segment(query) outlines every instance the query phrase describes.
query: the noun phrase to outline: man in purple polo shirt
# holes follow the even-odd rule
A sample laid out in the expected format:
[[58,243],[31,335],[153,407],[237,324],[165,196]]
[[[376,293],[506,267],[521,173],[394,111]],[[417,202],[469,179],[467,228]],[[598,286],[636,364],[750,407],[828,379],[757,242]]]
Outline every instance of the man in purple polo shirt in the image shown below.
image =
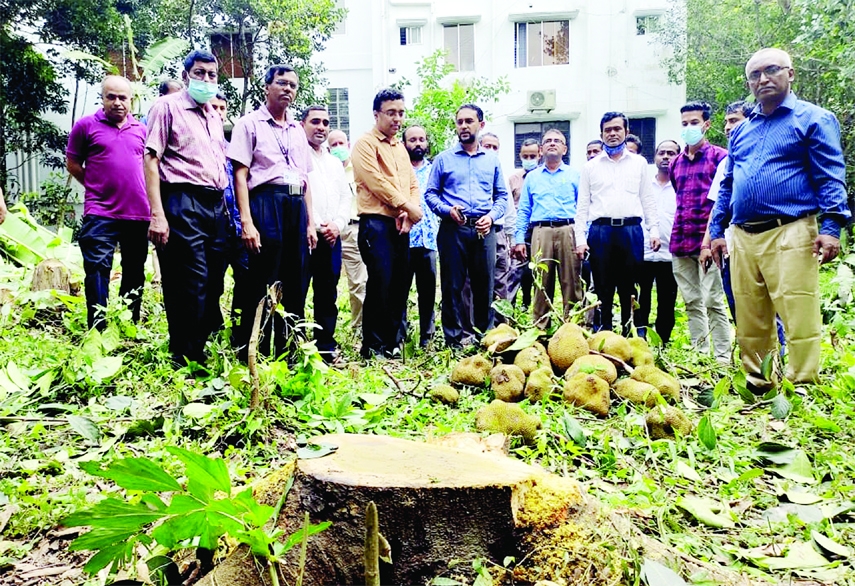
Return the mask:
[[[240,357],[246,359],[251,328],[259,301],[266,295],[267,287],[277,282],[282,283],[282,305],[286,313],[299,319],[303,318],[309,279],[309,253],[317,243],[317,233],[313,219],[311,194],[307,175],[312,169],[309,145],[305,133],[288,111],[299,89],[299,79],[293,68],[285,65],[272,65],[265,74],[265,104],[238,120],[234,128],[228,154],[234,165],[234,183],[242,226],[242,238],[249,252],[246,298],[248,303],[242,310],[241,320],[235,335]],[[260,351],[266,354],[272,337],[276,357],[294,348],[294,319],[283,320],[278,312],[274,312],[273,319],[264,332]]]
[[711,333],[714,357],[722,364],[730,363],[731,339],[730,324],[726,313],[723,289],[719,269],[714,266],[702,266],[699,257],[708,219],[713,203],[707,197],[720,161],[727,157],[727,151],[708,142],[704,133],[709,129],[711,109],[709,104],[702,102],[689,102],[681,108],[682,137],[687,146],[671,163],[671,180],[677,196],[677,204],[670,244],[674,276],[685,303],[689,329],[693,344],[702,354],[708,354],[710,348],[709,337]]
[[105,316],[113,258],[117,245],[121,248],[122,277],[119,295],[128,297],[134,322],[140,319],[141,293],[144,282],[144,266],[148,249],[147,231],[149,226],[150,208],[146,195],[142,164],[147,129],[130,114],[131,86],[126,78],[108,75],[101,83],[102,108],[95,113],[78,120],[71,131],[67,147],[67,170],[85,187],[84,216],[78,239],[84,262],[88,326],[103,330],[106,326]]
[[149,237],[158,249],[161,264],[163,295],[169,330],[171,356],[177,367],[192,362],[201,363],[205,361],[204,347],[208,336],[222,325],[222,316],[212,280],[221,278],[224,270],[227,223],[224,207],[223,191],[228,185],[225,167],[225,145],[222,119],[209,102],[217,93],[218,65],[213,54],[203,51],[193,51],[185,58],[183,77],[187,89],[162,97],[155,102],[149,114],[145,161],[146,188],[152,212]]

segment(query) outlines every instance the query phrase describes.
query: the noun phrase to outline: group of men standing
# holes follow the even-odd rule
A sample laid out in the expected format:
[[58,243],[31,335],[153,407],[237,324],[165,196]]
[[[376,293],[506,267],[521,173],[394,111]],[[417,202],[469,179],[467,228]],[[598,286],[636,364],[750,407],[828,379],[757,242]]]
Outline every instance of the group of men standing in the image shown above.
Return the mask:
[[[497,156],[498,137],[483,133],[484,113],[476,104],[463,104],[454,115],[459,142],[429,162],[428,136],[421,126],[402,127],[406,110],[402,93],[385,88],[373,99],[375,126],[350,149],[345,133],[329,130],[330,118],[324,106],[309,106],[298,123],[289,112],[299,89],[298,73],[286,65],[272,65],[265,75],[265,104],[237,121],[228,144],[223,135],[225,100],[218,92],[216,57],[196,50],[184,59],[183,88],[168,87],[149,112],[146,128],[130,114],[130,86],[126,79],[110,75],[102,83],[103,108],[74,125],[67,152],[68,170],[87,188],[80,244],[84,256],[89,326],[103,328],[113,251],[122,247],[122,290],[138,320],[148,237],[155,245],[160,261],[172,359],[179,365],[205,362],[205,340],[223,324],[219,303],[226,266],[233,265],[235,279],[233,340],[245,359],[256,311],[272,284],[280,283],[284,319],[268,305],[262,312],[262,352],[271,345],[277,356],[290,351],[296,322],[303,317],[309,283],[313,282],[317,346],[328,360],[335,360],[336,291],[343,264],[348,277],[353,325],[362,328],[362,356],[395,356],[406,334],[406,302],[415,277],[419,300],[419,343],[424,346],[432,339],[438,259],[441,270],[441,322],[446,345],[459,348],[494,325],[493,293],[512,299],[526,278],[527,259],[536,260],[533,320],[545,326],[558,280],[565,317],[583,298],[583,280],[595,287],[600,301],[599,327],[612,329],[614,293],[620,297],[620,329],[646,332],[653,282],[658,292],[657,333],[667,343],[673,328],[676,291],[683,292],[693,344],[722,361],[730,360],[730,330],[722,295],[732,277],[742,359],[752,386],[762,390],[775,383],[760,376],[760,361],[774,346],[774,315],[780,315],[790,344],[790,376],[797,383],[817,377],[819,334],[816,265],[837,255],[840,225],[848,219],[839,131],[834,115],[797,99],[789,90],[794,71],[785,52],[763,49],[750,60],[745,70],[758,106],[734,105],[727,113],[730,152],[707,142],[710,106],[692,101],[681,109],[684,149],[671,139],[656,146],[654,178],[645,159],[628,148],[628,118],[620,112],[607,112],[600,121],[601,140],[591,141],[581,174],[564,163],[568,139],[555,128],[521,145],[522,171],[509,176],[510,198]],[[726,247],[722,232],[729,222],[735,226],[731,245]],[[640,284],[640,308],[632,316],[632,301]],[[795,286],[785,273],[809,274]],[[497,249],[517,261],[497,264]]]

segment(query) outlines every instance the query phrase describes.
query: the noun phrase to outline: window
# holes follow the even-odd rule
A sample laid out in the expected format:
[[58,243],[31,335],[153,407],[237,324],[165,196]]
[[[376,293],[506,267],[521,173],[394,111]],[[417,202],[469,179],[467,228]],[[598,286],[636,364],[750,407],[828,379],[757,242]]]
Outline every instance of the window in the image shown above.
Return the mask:
[[[342,18],[336,25],[333,31],[333,34],[346,34],[346,25],[347,13]],[[346,9],[345,0],[334,0],[335,9]]]
[[569,20],[527,23],[516,23],[515,40],[516,68],[526,67],[569,64]]
[[400,27],[400,46],[421,44],[422,28],[421,26],[413,26],[411,27]]
[[444,26],[444,45],[446,52],[446,58],[448,62],[454,66],[456,71],[474,71],[474,24],[458,24]]
[[251,33],[245,33],[243,44],[238,33],[217,33],[210,36],[211,52],[218,58],[220,75],[230,78],[244,78],[244,72],[251,70],[252,60],[252,37]]
[[519,151],[522,144],[526,139],[533,138],[540,144],[542,136],[545,131],[553,128],[562,132],[567,140],[568,150],[563,159],[564,163],[569,164],[570,156],[570,121],[548,121],[544,122],[534,122],[516,123],[514,126],[514,150],[515,168],[523,167],[519,158]]
[[640,138],[642,142],[642,151],[640,154],[645,157],[649,164],[653,164],[656,145],[656,119],[651,117],[649,118],[629,118],[629,133],[634,134]]
[[337,129],[342,131],[350,137],[349,124],[349,115],[348,92],[348,88],[328,88],[328,107],[330,118],[330,129]]
[[636,35],[645,35],[653,33],[658,30],[659,22],[659,15],[648,15],[646,16],[640,16],[636,17]]

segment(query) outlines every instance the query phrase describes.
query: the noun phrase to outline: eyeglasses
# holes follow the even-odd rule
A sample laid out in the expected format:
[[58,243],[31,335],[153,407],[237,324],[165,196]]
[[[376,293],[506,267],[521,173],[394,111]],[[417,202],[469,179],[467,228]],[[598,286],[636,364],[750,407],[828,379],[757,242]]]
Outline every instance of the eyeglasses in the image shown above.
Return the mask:
[[563,145],[567,143],[564,140],[556,138],[547,138],[549,139],[545,139],[542,141],[542,145],[555,144]]
[[391,118],[392,118],[397,116],[402,118],[406,115],[404,110],[384,110],[386,111],[381,111],[381,113]]
[[299,87],[299,83],[287,80],[277,80],[273,82],[273,83],[281,88],[289,87],[292,89],[297,90]]
[[753,82],[759,81],[761,75],[765,75],[768,79],[775,75],[786,69],[790,68],[777,65],[770,65],[761,70],[757,70],[751,71],[748,75],[748,80]]

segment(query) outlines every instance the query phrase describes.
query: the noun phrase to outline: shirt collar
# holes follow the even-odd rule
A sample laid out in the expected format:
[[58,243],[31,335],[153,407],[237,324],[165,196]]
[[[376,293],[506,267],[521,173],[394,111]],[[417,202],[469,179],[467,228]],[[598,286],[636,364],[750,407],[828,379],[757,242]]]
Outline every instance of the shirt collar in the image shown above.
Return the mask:
[[[95,112],[94,116],[97,121],[119,128],[116,124],[108,118],[102,108]],[[132,114],[128,113],[125,124],[122,128],[139,125],[140,123],[134,118]]]
[[395,146],[398,142],[397,138],[396,136],[388,137],[378,130],[376,126],[372,128],[371,133],[375,137],[382,142],[384,141],[389,143],[391,146]]
[[545,164],[540,165],[530,172],[537,171],[548,174],[552,175],[566,170],[569,167],[562,161],[558,168],[553,172],[549,170]]
[[[468,152],[466,152],[461,142],[458,142],[454,150],[455,154],[463,153],[468,155]],[[487,151],[479,144],[476,152],[472,156],[476,156],[486,154]]]
[[688,146],[681,152],[679,156],[685,158],[691,162],[697,161],[702,158],[706,155],[706,151],[713,146],[709,140],[705,140],[704,144],[695,152],[695,156],[693,159],[689,159],[688,154]]
[[[780,105],[770,114],[768,116],[774,115],[778,110],[783,109],[790,111],[794,110],[798,99],[794,92],[791,91]],[[762,112],[762,106],[759,102],[752,111],[749,117],[752,118],[759,115],[764,116]]]
[[[258,109],[259,114],[264,121],[272,120],[276,122],[274,118],[267,107],[266,104],[262,104]],[[285,114],[285,118],[286,126],[296,126],[292,115],[290,111],[286,110]]]
[[191,97],[187,89],[186,88],[181,91],[180,95],[181,95],[180,101],[182,101],[185,109],[197,109],[195,108],[203,109],[204,105],[197,102]]

